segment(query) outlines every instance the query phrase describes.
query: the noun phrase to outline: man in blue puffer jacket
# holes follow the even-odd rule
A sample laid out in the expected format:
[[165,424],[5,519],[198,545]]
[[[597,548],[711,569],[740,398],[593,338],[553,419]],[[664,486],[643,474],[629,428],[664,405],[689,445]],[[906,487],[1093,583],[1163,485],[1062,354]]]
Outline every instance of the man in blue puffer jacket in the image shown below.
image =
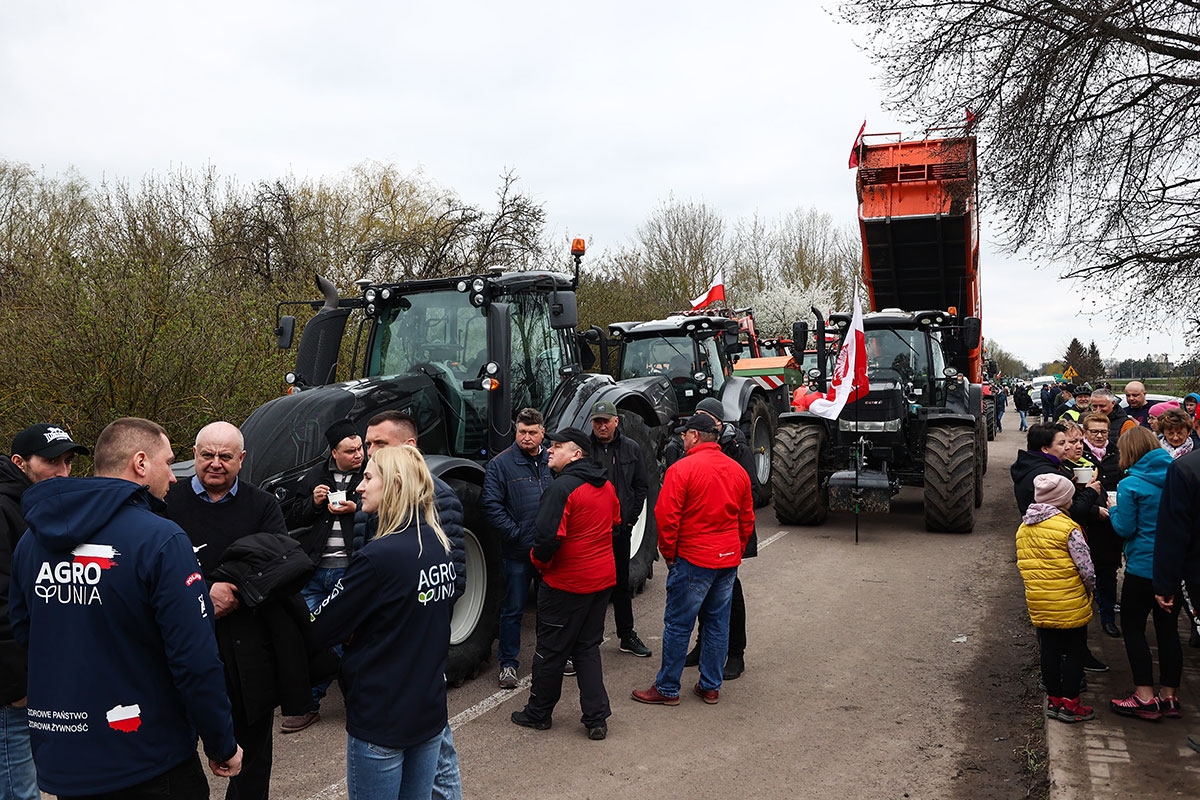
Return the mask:
[[516,441],[487,464],[481,500],[485,519],[501,540],[505,589],[500,612],[498,655],[499,667],[499,687],[507,689],[517,688],[522,619],[528,598],[528,589],[536,573],[528,555],[533,546],[535,520],[543,493],[554,479],[548,465],[548,453],[542,445],[545,434],[543,415],[535,409],[525,408],[516,415]]

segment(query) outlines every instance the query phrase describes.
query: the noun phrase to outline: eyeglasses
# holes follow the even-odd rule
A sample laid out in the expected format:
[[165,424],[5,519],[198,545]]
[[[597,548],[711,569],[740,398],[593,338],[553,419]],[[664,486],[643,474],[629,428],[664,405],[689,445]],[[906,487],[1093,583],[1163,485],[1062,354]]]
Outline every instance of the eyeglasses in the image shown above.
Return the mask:
[[1109,432],[1107,428],[1103,429],[1098,428],[1094,429],[1089,429],[1085,431],[1089,435],[1100,435],[1102,434],[1107,436]]

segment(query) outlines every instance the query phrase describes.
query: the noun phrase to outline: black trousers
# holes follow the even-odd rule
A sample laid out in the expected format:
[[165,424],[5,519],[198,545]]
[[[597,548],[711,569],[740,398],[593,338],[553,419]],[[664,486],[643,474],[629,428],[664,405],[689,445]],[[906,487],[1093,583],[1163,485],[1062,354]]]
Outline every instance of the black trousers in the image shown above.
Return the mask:
[[1160,685],[1176,689],[1180,686],[1182,670],[1182,649],[1178,633],[1178,615],[1184,598],[1177,593],[1172,612],[1164,611],[1156,602],[1152,580],[1131,574],[1126,571],[1121,593],[1121,626],[1126,651],[1135,685],[1154,686],[1153,662],[1146,634],[1147,619],[1153,617],[1158,650]]
[[1083,665],[1087,649],[1087,626],[1067,629],[1035,628],[1040,648],[1040,661],[1042,677],[1048,696],[1053,697],[1078,698],[1083,676]]
[[238,776],[230,779],[226,794],[226,800],[268,800],[272,760],[273,735],[275,722],[273,714],[267,714],[252,723],[241,722],[235,713],[234,718],[234,731],[237,742],[243,749],[243,760],[242,769]]
[[624,525],[614,530],[613,541],[613,549],[617,575],[617,581],[611,593],[614,618],[618,638],[623,639],[634,632],[634,620],[632,608],[632,598],[629,586],[629,566],[631,555],[631,532]]
[[198,755],[194,755],[188,759],[158,776],[135,786],[103,794],[79,796],[57,796],[62,800],[209,800],[209,787]]
[[602,640],[610,589],[588,594],[574,594],[556,589],[543,582],[538,591],[535,652],[533,657],[531,695],[524,711],[534,720],[549,720],[561,695],[564,667],[568,656],[574,661],[580,693],[581,723],[590,728],[603,723],[611,714],[608,696],[604,686],[599,646]]

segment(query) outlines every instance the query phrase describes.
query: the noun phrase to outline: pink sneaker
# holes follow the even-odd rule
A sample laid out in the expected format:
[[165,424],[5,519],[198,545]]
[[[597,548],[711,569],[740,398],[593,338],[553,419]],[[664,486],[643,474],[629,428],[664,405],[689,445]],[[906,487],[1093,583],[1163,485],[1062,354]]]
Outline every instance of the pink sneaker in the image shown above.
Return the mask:
[[1159,706],[1163,717],[1167,718],[1178,719],[1182,717],[1181,706],[1177,696],[1164,697],[1160,695],[1158,698]]
[[1135,717],[1151,721],[1159,720],[1162,716],[1158,698],[1156,697],[1148,701],[1142,701],[1135,692],[1128,697],[1110,701],[1110,708],[1116,714],[1129,717]]

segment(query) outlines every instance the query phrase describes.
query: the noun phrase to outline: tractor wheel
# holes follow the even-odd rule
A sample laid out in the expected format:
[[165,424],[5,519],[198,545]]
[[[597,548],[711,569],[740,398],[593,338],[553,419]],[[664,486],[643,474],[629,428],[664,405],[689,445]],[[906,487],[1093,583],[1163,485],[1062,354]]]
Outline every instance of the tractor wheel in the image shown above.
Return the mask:
[[751,451],[754,467],[750,475],[751,479],[754,507],[766,506],[771,501],[772,491],[772,450],[776,424],[776,420],[770,406],[764,398],[755,394],[750,400],[742,425]]
[[974,433],[975,453],[975,471],[974,508],[981,508],[983,501],[983,477],[987,470],[988,450],[988,445],[986,437],[983,431],[983,420],[977,420]]
[[977,464],[974,431],[964,426],[930,427],[926,436],[924,475],[924,500],[926,529],[930,531],[967,533],[973,529],[975,517],[975,495],[977,480]]
[[459,686],[466,680],[475,677],[490,657],[493,642],[497,634],[503,577],[499,539],[484,522],[481,507],[481,487],[455,478],[446,482],[452,487],[462,503],[464,512],[464,543],[466,554],[466,587],[464,593],[455,603],[450,624],[450,647],[447,659],[446,679],[453,686]]
[[983,398],[983,411],[986,424],[986,437],[988,441],[994,440],[997,433],[995,401],[995,397],[990,395]]
[[785,425],[777,430],[774,443],[772,484],[774,489],[774,502],[777,519],[782,524],[819,525],[826,520],[829,508],[828,488],[820,469],[822,453],[826,445],[827,434],[823,426],[815,424]]
[[631,534],[630,551],[629,582],[631,594],[641,592],[652,573],[652,566],[657,557],[657,530],[654,518],[654,510],[662,480],[656,455],[659,447],[653,432],[639,416],[630,413],[620,412],[620,430],[622,435],[631,439],[639,445],[647,475],[648,494]]

